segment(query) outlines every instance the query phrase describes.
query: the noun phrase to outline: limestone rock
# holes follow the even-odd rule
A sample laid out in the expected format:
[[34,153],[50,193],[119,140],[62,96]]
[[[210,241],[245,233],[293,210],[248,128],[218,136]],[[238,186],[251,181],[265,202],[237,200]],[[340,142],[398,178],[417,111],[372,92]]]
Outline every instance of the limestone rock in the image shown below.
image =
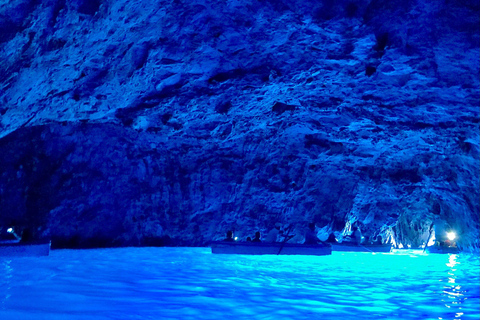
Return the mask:
[[367,237],[379,235],[398,244],[416,246],[426,241],[433,214],[438,212],[460,235],[460,247],[479,250],[479,152],[480,44],[478,3],[474,1],[364,1],[250,0],[234,1],[200,0],[184,1],[110,0],[42,1],[14,0],[0,3],[0,224],[32,229],[36,237],[51,237],[54,247],[76,247],[136,245],[203,245],[222,238],[229,228],[242,240],[260,230],[265,234],[277,222],[295,225],[295,241],[301,241],[308,222],[314,221],[322,237],[333,231],[341,239],[355,223]]

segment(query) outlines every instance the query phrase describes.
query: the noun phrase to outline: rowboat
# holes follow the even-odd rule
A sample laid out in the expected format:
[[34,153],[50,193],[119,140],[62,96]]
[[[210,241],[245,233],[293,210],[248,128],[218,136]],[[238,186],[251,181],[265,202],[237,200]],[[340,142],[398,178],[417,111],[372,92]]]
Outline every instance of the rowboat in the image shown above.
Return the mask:
[[281,242],[273,243],[244,242],[212,242],[210,245],[212,254],[231,254],[254,255],[316,255],[314,256],[330,255],[332,250],[331,245],[324,245],[320,244],[316,245],[306,245],[302,244],[280,243]]
[[460,252],[458,248],[459,247],[449,246],[428,246],[425,251],[429,253],[448,254],[448,253],[452,254],[456,254]]
[[50,241],[46,242],[40,242],[24,243],[18,242],[14,243],[10,242],[0,242],[0,257],[29,257],[48,256],[50,249]]
[[392,248],[392,246],[388,244],[374,245],[376,244],[359,244],[359,245],[351,243],[345,243],[347,244],[339,243],[335,243],[337,244],[332,244],[332,251],[337,251],[360,252],[370,252],[381,253],[390,252]]

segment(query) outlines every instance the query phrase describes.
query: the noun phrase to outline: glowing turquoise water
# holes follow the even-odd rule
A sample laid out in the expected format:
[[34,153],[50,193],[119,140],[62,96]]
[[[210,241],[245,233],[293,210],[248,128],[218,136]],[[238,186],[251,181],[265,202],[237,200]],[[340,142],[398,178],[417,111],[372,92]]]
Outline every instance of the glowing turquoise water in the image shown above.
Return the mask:
[[480,266],[478,256],[463,255],[382,254],[360,253],[334,253],[330,256],[319,257],[297,256],[252,256],[212,255],[207,248],[123,248],[91,250],[53,250],[50,257],[8,259],[0,257],[0,319],[40,320],[75,319],[307,319],[480,319]]

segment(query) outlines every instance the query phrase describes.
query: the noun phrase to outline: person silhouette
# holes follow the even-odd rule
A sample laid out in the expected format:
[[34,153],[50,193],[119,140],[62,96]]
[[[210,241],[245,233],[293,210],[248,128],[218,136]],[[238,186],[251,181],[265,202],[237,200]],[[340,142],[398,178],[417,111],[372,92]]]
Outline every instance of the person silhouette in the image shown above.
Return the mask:
[[225,237],[224,241],[230,242],[234,241],[233,235],[233,231],[229,230],[228,232],[227,230],[226,239]]
[[326,242],[331,243],[337,243],[337,241],[333,232],[331,233],[330,234],[327,239]]
[[321,241],[318,238],[316,233],[315,232],[315,223],[311,222],[310,224],[309,222],[308,228],[305,234],[305,239],[304,244],[317,244]]
[[251,241],[254,242],[261,242],[261,234],[258,230],[255,234],[255,236],[253,240]]

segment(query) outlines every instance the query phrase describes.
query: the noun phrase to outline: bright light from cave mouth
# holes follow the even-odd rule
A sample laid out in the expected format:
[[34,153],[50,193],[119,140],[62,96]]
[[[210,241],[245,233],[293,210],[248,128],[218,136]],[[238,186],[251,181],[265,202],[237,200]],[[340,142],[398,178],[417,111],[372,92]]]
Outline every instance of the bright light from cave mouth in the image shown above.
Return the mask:
[[8,228],[7,231],[9,233],[13,233],[13,228]]
[[235,237],[234,240],[237,241],[238,239],[238,237]]
[[447,238],[451,241],[455,239],[456,237],[455,233],[453,232],[448,232],[447,234]]

